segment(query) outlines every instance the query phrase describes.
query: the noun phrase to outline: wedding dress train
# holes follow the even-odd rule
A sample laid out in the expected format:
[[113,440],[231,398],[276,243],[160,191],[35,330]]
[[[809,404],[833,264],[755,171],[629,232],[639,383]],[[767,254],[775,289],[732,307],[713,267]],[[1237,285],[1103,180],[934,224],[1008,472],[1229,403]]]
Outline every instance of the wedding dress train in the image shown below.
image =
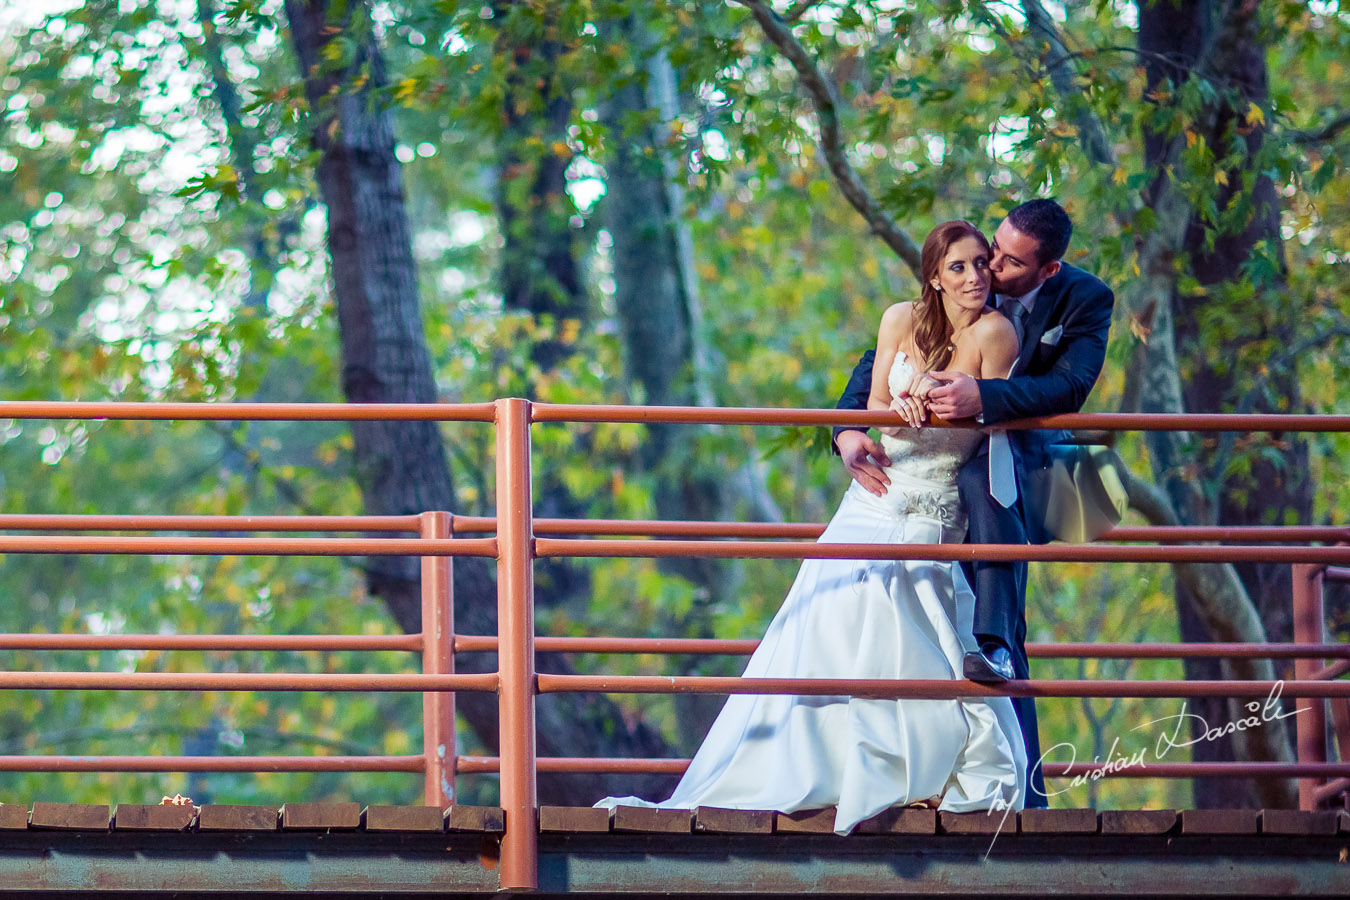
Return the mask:
[[[887,700],[803,696],[731,695],[670,799],[656,804],[633,797],[603,799],[596,806],[636,805],[691,809],[700,806],[784,811],[836,807],[835,831],[844,835],[861,821],[891,806],[930,802],[953,812],[1022,807],[1026,765],[1024,745],[1011,702],[1006,698],[946,700]],[[977,648],[972,632],[974,596],[956,562],[807,559],[743,674],[749,678],[958,679],[964,654]],[[965,519],[956,496],[955,475],[982,437],[973,430],[933,428],[882,438],[893,464],[886,470],[891,482],[885,497],[875,497],[853,482],[819,542],[826,543],[949,543],[963,540]],[[893,393],[908,383],[914,370],[900,353],[887,379]]]

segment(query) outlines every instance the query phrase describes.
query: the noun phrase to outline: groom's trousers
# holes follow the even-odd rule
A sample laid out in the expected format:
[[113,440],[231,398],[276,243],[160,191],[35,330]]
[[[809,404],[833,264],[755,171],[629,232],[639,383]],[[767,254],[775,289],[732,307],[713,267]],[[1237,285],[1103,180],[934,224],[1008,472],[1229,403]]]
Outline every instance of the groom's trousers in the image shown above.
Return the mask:
[[[1029,666],[1025,646],[1026,634],[1025,606],[1027,562],[968,561],[962,563],[963,571],[975,594],[974,633],[978,641],[996,640],[1007,646],[1011,653],[1016,678],[1029,678]],[[1012,507],[1004,507],[990,495],[988,454],[982,451],[965,463],[958,475],[959,497],[968,514],[967,544],[1026,544],[1028,531],[1024,517],[1021,493]],[[1026,750],[1028,782],[1024,791],[1025,807],[1042,808],[1049,806],[1040,765],[1041,755],[1034,698],[1014,697],[1012,701],[1022,732]]]

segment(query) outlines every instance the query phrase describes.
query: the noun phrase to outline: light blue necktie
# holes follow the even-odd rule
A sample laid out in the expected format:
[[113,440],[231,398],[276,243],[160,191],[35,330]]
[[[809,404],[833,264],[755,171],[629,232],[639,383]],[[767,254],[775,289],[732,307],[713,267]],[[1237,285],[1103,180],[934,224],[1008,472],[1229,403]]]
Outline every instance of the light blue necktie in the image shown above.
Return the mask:
[[[1010,508],[1017,498],[1017,488],[1014,464],[1009,438],[1005,430],[997,429],[989,433],[989,479],[991,496],[1005,508]],[[1027,309],[1017,298],[1004,297],[999,307],[1000,311],[1013,323],[1020,346],[1024,340]]]

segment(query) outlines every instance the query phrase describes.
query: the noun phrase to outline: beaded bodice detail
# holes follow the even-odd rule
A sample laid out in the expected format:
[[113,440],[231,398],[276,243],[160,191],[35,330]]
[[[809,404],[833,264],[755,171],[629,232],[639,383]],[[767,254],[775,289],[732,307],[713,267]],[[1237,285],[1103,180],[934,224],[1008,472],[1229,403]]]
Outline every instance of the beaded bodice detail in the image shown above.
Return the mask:
[[[979,430],[967,428],[926,427],[920,429],[904,428],[897,437],[882,435],[881,442],[892,462],[892,469],[912,478],[932,482],[945,486],[954,486],[957,473],[960,467],[973,453],[985,436]],[[904,390],[916,374],[916,370],[903,352],[898,352],[888,374],[888,386],[893,396]]]

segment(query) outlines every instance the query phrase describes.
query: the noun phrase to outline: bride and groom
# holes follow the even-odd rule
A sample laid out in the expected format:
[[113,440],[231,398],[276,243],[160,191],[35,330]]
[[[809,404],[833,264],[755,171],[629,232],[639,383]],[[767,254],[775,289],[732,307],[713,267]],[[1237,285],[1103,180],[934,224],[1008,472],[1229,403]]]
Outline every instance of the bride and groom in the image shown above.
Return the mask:
[[[1033,200],[1010,211],[990,242],[969,222],[946,222],[929,233],[921,254],[922,294],[917,301],[894,304],[882,317],[876,349],[861,358],[837,407],[896,411],[901,422],[881,430],[880,443],[857,429],[835,428],[835,446],[854,479],[820,541],[834,543],[1022,543],[1048,540],[1040,523],[1029,517],[1018,486],[1024,475],[1048,463],[1048,448],[1063,436],[1055,432],[922,427],[930,414],[992,426],[1011,420],[1078,411],[1102,368],[1114,296],[1100,280],[1061,261],[1073,226],[1054,200]],[[1045,806],[1034,704],[1030,698],[971,698],[940,700],[731,695],[670,799],[654,804],[633,797],[606,798],[598,806],[714,807],[784,811],[836,807],[835,831],[842,834],[885,808],[920,803],[955,812]],[[1026,677],[1025,563],[807,559],[743,674],[746,678],[969,679],[986,683]]]

